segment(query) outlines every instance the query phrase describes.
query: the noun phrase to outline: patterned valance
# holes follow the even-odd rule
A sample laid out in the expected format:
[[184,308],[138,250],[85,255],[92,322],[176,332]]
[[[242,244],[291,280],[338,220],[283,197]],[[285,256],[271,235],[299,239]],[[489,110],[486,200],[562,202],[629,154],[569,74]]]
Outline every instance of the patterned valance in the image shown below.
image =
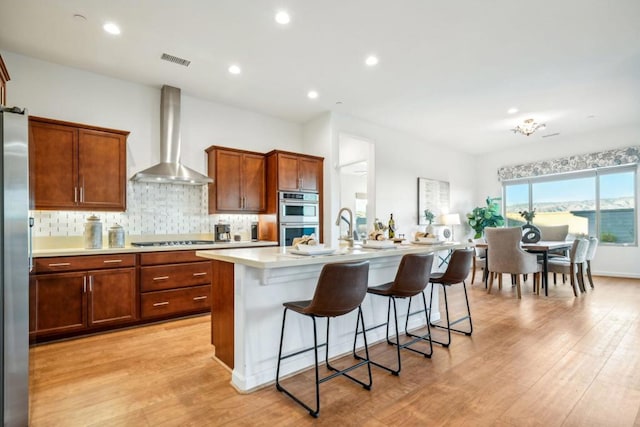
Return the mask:
[[640,163],[640,146],[628,147],[593,153],[577,155],[556,159],[504,167],[498,169],[498,177],[501,181],[567,172],[572,172],[591,169],[623,165]]

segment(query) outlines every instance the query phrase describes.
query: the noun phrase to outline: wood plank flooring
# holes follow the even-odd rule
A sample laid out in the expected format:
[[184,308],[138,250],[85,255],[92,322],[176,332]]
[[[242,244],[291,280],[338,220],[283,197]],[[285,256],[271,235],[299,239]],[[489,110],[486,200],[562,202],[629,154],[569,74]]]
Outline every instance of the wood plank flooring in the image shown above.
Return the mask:
[[[640,426],[640,280],[595,277],[596,288],[574,299],[570,285],[551,285],[549,297],[533,295],[531,279],[523,284],[522,300],[515,299],[515,288],[506,285],[488,295],[482,284],[468,286],[474,323],[473,337],[454,335],[452,345],[447,349],[435,345],[432,360],[404,351],[401,376],[395,377],[374,367],[374,385],[369,392],[340,377],[321,385],[321,418],[315,419],[271,386],[248,395],[238,394],[229,384],[231,374],[213,359],[208,315],[74,340],[37,346],[31,348],[30,421],[33,426],[293,426],[303,425],[352,426],[438,426]],[[308,371],[287,380],[287,385],[311,399],[312,373]],[[371,357],[384,362],[393,362],[394,352],[385,344],[376,344]],[[452,313],[462,312],[462,287],[451,288]],[[335,363],[353,361],[350,357]]]

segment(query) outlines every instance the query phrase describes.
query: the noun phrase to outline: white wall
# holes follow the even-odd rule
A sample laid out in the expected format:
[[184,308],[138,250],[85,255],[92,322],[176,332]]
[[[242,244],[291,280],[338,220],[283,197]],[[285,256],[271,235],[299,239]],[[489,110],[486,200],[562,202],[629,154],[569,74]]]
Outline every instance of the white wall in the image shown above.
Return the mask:
[[[128,176],[157,163],[160,157],[159,144],[160,124],[160,87],[152,87],[109,77],[8,52],[2,51],[2,55],[11,76],[7,89],[8,104],[27,107],[31,115],[130,131],[128,142]],[[301,125],[257,113],[199,99],[196,95],[183,92],[181,109],[182,163],[202,173],[206,173],[206,158],[204,150],[212,144],[265,152],[275,149],[302,151]]]
[[[462,216],[472,209],[475,191],[474,182],[474,160],[473,156],[446,148],[434,142],[426,141],[405,133],[342,114],[331,113],[331,143],[334,153],[338,152],[339,135],[343,133],[362,138],[373,142],[375,146],[374,160],[375,196],[376,216],[385,223],[393,212],[398,233],[410,236],[418,230],[423,230],[424,226],[418,227],[417,206],[417,177],[423,177],[447,181],[451,184],[451,212],[459,212]],[[334,185],[332,194],[325,196],[325,213],[333,218],[340,207],[339,185]],[[333,183],[339,183],[339,174],[334,160],[331,164],[325,166],[325,172]],[[325,240],[334,241],[338,236],[338,229],[331,220],[331,234],[325,229]],[[455,231],[457,239],[469,233],[467,225],[461,225]]]
[[[497,171],[500,167],[565,157],[573,155],[590,153],[640,144],[640,128],[631,126],[627,128],[610,129],[602,132],[587,132],[569,139],[561,136],[542,139],[538,137],[531,140],[514,138],[514,148],[477,157],[476,175],[477,179],[476,204],[483,204],[486,196],[499,196],[501,192],[501,184],[497,178]],[[593,273],[613,276],[632,277],[640,277],[640,247],[621,247],[600,245],[596,257],[592,263]],[[636,226],[640,231],[640,219]],[[640,192],[635,198],[640,201]],[[640,181],[636,187],[640,190]]]

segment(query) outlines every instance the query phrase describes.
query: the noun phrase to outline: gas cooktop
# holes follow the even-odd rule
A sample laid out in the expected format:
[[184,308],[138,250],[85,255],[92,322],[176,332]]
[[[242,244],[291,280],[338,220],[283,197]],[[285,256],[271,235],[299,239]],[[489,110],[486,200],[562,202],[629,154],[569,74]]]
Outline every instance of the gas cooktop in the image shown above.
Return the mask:
[[216,243],[212,240],[174,240],[170,241],[164,241],[142,242],[131,242],[131,245],[135,247],[153,247],[168,246],[201,245],[213,244]]

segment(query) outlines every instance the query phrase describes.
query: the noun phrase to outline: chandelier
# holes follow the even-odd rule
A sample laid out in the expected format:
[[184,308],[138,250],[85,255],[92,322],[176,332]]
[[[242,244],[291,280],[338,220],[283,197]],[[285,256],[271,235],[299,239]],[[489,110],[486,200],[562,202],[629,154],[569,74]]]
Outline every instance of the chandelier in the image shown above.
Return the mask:
[[535,123],[534,119],[530,118],[525,120],[522,124],[517,125],[515,128],[511,129],[514,133],[520,133],[526,136],[533,134],[536,130],[545,128],[546,124]]

